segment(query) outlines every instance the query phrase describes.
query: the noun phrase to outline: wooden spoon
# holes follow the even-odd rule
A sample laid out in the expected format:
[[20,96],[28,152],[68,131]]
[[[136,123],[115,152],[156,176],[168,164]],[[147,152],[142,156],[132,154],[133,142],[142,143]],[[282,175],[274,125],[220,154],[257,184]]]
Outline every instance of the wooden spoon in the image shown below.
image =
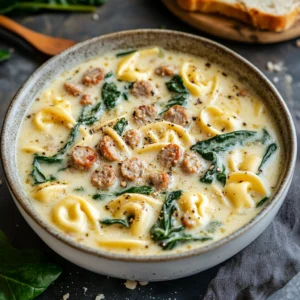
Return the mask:
[[1,26],[15,33],[23,38],[28,42],[34,47],[40,51],[48,55],[52,56],[58,54],[64,50],[76,44],[75,41],[57,38],[55,38],[41,34],[26,28],[21,25],[2,15],[0,15],[0,26]]

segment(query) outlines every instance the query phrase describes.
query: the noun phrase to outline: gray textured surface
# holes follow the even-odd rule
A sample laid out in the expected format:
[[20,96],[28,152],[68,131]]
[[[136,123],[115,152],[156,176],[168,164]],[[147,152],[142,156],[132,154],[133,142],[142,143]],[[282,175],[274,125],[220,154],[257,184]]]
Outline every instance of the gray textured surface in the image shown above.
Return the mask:
[[[61,299],[65,293],[70,293],[70,299],[95,299],[96,295],[103,293],[109,299],[202,299],[209,283],[219,269],[217,267],[192,277],[169,282],[153,283],[144,287],[140,287],[133,291],[127,289],[122,285],[123,281],[109,278],[91,273],[73,265],[59,257],[45,246],[27,225],[18,212],[8,192],[7,188],[4,183],[0,188],[0,227],[17,247],[37,247],[45,250],[52,259],[60,263],[65,271],[58,281],[45,292],[39,299]],[[162,24],[169,29],[173,29],[196,33],[193,29],[183,24],[171,15],[158,1],[148,0],[110,0],[108,4],[98,10],[99,20],[95,22],[90,14],[42,13],[23,16],[12,16],[16,20],[33,29],[56,36],[71,38],[79,41],[106,33],[127,29],[144,28],[159,28]],[[267,74],[270,79],[276,77],[280,80],[275,84],[283,96],[291,111],[298,129],[300,125],[300,105],[299,101],[300,89],[300,49],[295,47],[295,41],[288,42],[275,45],[244,45],[218,40],[223,44],[236,51],[248,59]],[[0,120],[2,121],[9,102],[17,90],[26,79],[46,58],[36,52],[24,43],[0,29],[0,48],[14,47],[15,51],[11,60],[0,65],[0,93],[1,97],[0,106]],[[300,172],[296,167],[296,172],[292,186],[284,206],[284,217],[289,218],[291,212],[289,203],[299,199],[299,187],[298,183]],[[270,60],[275,62],[284,61],[286,70],[277,74],[266,72],[266,63]],[[259,239],[263,240],[272,235],[273,223]],[[287,74],[294,78],[291,83]],[[83,287],[88,288],[85,294]],[[286,271],[279,268],[278,272]],[[254,242],[252,248],[258,243]],[[3,181],[3,173],[0,177]],[[230,277],[231,273],[225,276]],[[297,220],[297,216],[293,217]]]

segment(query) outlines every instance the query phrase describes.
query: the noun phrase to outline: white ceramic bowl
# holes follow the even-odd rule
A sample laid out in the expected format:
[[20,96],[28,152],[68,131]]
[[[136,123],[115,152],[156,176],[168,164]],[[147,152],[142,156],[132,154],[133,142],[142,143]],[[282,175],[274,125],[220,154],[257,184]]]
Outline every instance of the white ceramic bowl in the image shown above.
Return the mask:
[[[17,93],[8,109],[2,131],[1,150],[2,161],[8,185],[16,205],[28,223],[47,245],[66,259],[82,267],[95,272],[115,277],[133,280],[146,281],[168,280],[191,275],[217,265],[240,251],[260,235],[273,219],[283,202],[291,182],[295,164],[297,148],[295,129],[289,112],[284,102],[278,92],[266,77],[250,63],[230,50],[212,41],[192,35],[179,32],[163,30],[136,30],[112,34],[92,39],[76,45],[48,61],[34,73]],[[284,161],[278,183],[274,191],[274,195],[268,205],[250,222],[232,234],[207,246],[177,254],[164,254],[160,256],[132,256],[124,254],[116,254],[94,249],[78,243],[43,221],[24,192],[18,176],[16,161],[16,145],[19,128],[28,108],[37,96],[51,81],[62,73],[86,60],[111,50],[150,46],[155,45],[168,49],[176,50],[201,56],[224,67],[237,75],[241,81],[247,82],[261,97],[277,122],[282,140]]]

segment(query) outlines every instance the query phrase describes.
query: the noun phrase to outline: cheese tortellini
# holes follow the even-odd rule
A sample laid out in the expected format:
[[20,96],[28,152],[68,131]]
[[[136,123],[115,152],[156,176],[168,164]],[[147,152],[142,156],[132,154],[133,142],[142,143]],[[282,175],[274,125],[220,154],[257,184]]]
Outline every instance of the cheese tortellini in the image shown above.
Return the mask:
[[233,151],[229,158],[228,163],[229,168],[232,172],[241,171],[249,171],[255,173],[258,169],[261,162],[261,157],[255,154],[250,154],[244,151],[240,150],[237,150]]
[[73,195],[69,195],[64,198],[55,205],[52,212],[52,217],[53,223],[61,229],[65,231],[76,232],[85,232],[89,229],[94,230],[99,230],[98,220],[99,222],[99,213],[88,201],[83,198]]
[[108,207],[111,212],[113,217],[116,218],[132,217],[132,222],[130,228],[132,235],[138,237],[142,237],[149,234],[149,230],[153,223],[157,217],[159,211],[162,204],[157,200],[153,198],[144,195],[138,194],[125,194],[108,203]]
[[224,190],[225,195],[235,209],[239,210],[243,208],[251,208],[255,206],[255,201],[254,197],[259,201],[267,195],[267,192],[263,183],[261,179],[255,174],[251,172],[245,172],[239,171],[230,174],[228,178],[227,183]]
[[57,200],[63,196],[66,192],[66,184],[60,183],[56,181],[52,181],[54,182],[46,182],[39,185],[34,188],[32,192],[32,197],[37,200],[43,202],[53,202]]

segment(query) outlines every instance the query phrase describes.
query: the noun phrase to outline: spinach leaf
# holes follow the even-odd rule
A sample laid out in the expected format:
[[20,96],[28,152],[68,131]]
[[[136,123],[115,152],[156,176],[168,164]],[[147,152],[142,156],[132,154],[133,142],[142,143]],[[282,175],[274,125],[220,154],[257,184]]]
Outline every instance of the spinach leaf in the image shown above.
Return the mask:
[[110,72],[106,74],[104,78],[107,79],[113,76],[113,72]]
[[62,271],[58,265],[50,263],[43,262],[39,251],[33,250],[18,250],[12,247],[12,246],[8,241],[2,231],[0,231],[0,299],[5,300],[16,299],[29,300],[33,299],[45,291],[51,283],[58,278]]
[[121,137],[125,129],[128,124],[128,122],[124,117],[122,118],[117,122],[113,128]]
[[105,219],[100,221],[101,224],[109,225],[118,224],[123,225],[125,227],[129,228],[131,223],[130,222],[131,218],[132,220],[132,216],[130,216],[124,219]]
[[184,85],[182,78],[178,75],[174,75],[174,76],[170,81],[166,83],[166,85],[169,91],[173,93],[173,97],[169,100],[165,106],[164,110],[159,114],[161,114],[168,110],[171,106],[178,105],[182,106],[186,105],[189,94],[187,90]]
[[70,11],[77,12],[75,11],[86,12],[91,12],[95,11],[97,5],[105,4],[106,0],[34,0],[30,1],[26,0],[2,0],[0,4],[0,13],[4,14],[9,12],[15,9],[22,10],[35,10],[44,9],[53,10]]
[[211,237],[197,236],[193,236],[184,232],[184,226],[174,226],[174,217],[173,215],[177,209],[177,200],[181,197],[182,193],[181,189],[167,194],[164,204],[163,204],[160,216],[156,224],[152,227],[150,231],[151,237],[163,250],[170,250],[179,244],[194,241],[202,241],[202,242],[213,239]]
[[115,193],[116,196],[118,196],[122,195],[126,193],[133,193],[149,195],[153,193],[156,190],[152,187],[150,186],[139,186],[135,187],[132,187],[122,191]]
[[256,208],[258,208],[264,205],[269,199],[269,197],[265,197],[257,203]]
[[260,165],[258,169],[259,174],[260,173],[262,172],[262,168],[263,166],[266,162],[272,155],[277,149],[277,145],[274,143],[273,143],[269,145],[264,155]]
[[188,93],[184,85],[183,79],[182,79],[180,75],[174,75],[172,79],[168,82],[166,84],[167,87],[170,92],[172,92],[180,94],[186,94]]
[[9,51],[7,50],[0,50],[0,62],[4,61],[9,59],[10,57],[11,56]]
[[82,187],[75,188],[74,191],[79,192],[83,192],[85,189],[81,186]]
[[106,108],[109,109],[109,110],[114,108],[118,99],[121,94],[121,93],[118,89],[115,83],[111,82],[109,83],[105,82],[102,89],[102,98],[104,102]]
[[95,194],[91,197],[95,200],[103,200],[108,197],[115,196],[112,194],[102,194],[98,193],[96,194]]
[[207,225],[205,229],[206,229],[207,233],[208,233],[212,234],[216,232],[217,230],[222,224],[220,221],[215,220],[213,221],[212,221]]
[[138,50],[129,50],[131,51],[127,51],[119,53],[116,54],[116,57],[119,57],[126,56],[133,53],[137,51]]
[[191,147],[191,150],[198,152],[204,159],[211,162],[210,166],[200,181],[209,184],[217,180],[224,185],[226,184],[226,173],[225,166],[221,162],[220,158],[218,157],[217,153],[226,151],[236,146],[243,145],[250,139],[254,137],[258,133],[253,131],[237,131],[224,134],[218,135],[210,139],[198,142]]

